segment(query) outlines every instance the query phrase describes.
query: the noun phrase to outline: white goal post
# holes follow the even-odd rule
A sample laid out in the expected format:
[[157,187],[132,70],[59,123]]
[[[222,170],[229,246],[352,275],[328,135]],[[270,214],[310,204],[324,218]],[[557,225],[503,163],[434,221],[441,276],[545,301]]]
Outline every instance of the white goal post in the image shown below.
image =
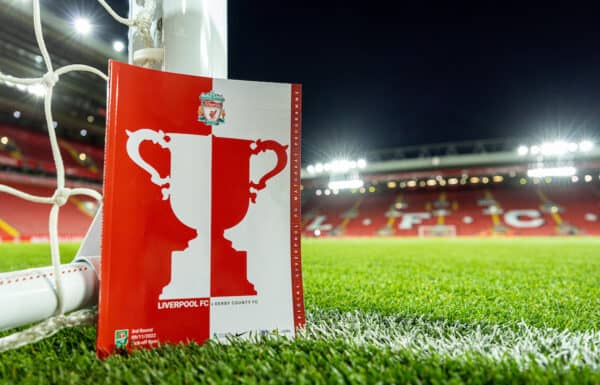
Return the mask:
[[[57,188],[52,196],[35,196],[5,185],[0,184],[0,191],[37,203],[51,205],[49,223],[51,267],[4,273],[0,273],[0,331],[45,320],[29,329],[0,338],[0,352],[34,342],[53,334],[62,328],[79,324],[95,322],[95,311],[86,309],[97,303],[99,281],[97,271],[100,253],[99,243],[100,235],[101,209],[89,230],[76,258],[71,264],[61,265],[58,238],[58,224],[60,207],[73,195],[87,195],[102,203],[102,197],[97,191],[90,189],[65,187],[64,165],[62,160],[54,127],[51,107],[53,90],[60,77],[74,71],[86,71],[97,75],[105,81],[109,78],[98,69],[86,65],[74,64],[55,69],[44,40],[40,0],[32,0],[31,5],[35,35],[45,67],[45,73],[35,78],[20,78],[0,73],[0,81],[45,87],[44,110],[51,145],[48,150],[52,152],[56,169]],[[129,62],[168,71],[211,77],[227,78],[227,0],[130,0],[130,18],[121,17],[103,0],[96,1],[118,22],[129,26]],[[14,6],[5,2],[4,6]]]
[[420,238],[431,237],[456,237],[457,234],[455,225],[423,225],[418,227],[418,235]]

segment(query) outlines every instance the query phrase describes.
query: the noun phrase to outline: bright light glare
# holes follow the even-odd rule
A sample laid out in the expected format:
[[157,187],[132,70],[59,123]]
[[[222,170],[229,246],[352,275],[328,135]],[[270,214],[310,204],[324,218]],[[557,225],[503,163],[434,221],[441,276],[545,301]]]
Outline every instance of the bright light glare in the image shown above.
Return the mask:
[[524,156],[528,154],[529,152],[529,148],[526,146],[522,145],[518,147],[517,151],[519,156]]
[[74,20],[73,25],[74,27],[76,32],[82,35],[87,35],[91,32],[92,28],[92,26],[89,19],[84,17],[78,17]]
[[331,181],[328,185],[329,189],[336,190],[351,189],[355,189],[363,187],[364,183],[361,179],[356,179],[352,180]]
[[125,44],[121,41],[119,40],[117,40],[113,42],[113,49],[117,52],[123,52],[125,48]]
[[577,171],[575,167],[556,167],[554,168],[541,168],[529,169],[527,172],[528,177],[538,178],[551,177],[566,177],[576,175]]
[[42,97],[45,96],[46,92],[46,87],[41,84],[35,84],[27,87],[26,90],[31,94],[38,97]]
[[315,167],[313,165],[309,165],[307,168],[308,173],[310,174],[314,174],[315,172]]
[[0,143],[4,145],[8,144],[8,137],[4,136],[1,138],[0,139]]
[[579,148],[581,152],[588,152],[592,150],[594,146],[594,143],[588,140],[584,140],[579,144]]
[[561,155],[565,154],[568,150],[568,143],[567,143],[563,141],[554,141],[556,142],[551,142],[543,143],[541,147],[541,153],[544,155]]
[[577,143],[572,142],[568,144],[568,151],[571,152],[576,152],[578,149],[579,148]]
[[357,166],[359,169],[363,169],[366,168],[366,164],[367,164],[365,159],[359,159],[357,162]]

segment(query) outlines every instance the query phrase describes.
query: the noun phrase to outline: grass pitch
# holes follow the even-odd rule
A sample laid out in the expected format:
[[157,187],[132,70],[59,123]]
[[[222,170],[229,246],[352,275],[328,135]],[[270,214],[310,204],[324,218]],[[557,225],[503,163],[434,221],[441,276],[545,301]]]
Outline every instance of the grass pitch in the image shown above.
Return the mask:
[[[66,330],[43,342],[0,355],[0,384],[63,384],[99,383],[103,384],[272,383],[438,383],[505,384],[600,383],[600,240],[591,238],[567,239],[498,239],[400,240],[394,239],[306,240],[303,245],[305,295],[308,320],[307,329],[294,341],[271,339],[258,343],[234,342],[227,346],[210,343],[203,346],[168,346],[152,351],[138,351],[128,357],[114,356],[105,361],[97,361],[94,351],[95,329],[90,327]],[[0,272],[49,264],[49,251],[46,245],[0,245]],[[65,262],[71,258],[78,245],[64,245],[63,250]]]

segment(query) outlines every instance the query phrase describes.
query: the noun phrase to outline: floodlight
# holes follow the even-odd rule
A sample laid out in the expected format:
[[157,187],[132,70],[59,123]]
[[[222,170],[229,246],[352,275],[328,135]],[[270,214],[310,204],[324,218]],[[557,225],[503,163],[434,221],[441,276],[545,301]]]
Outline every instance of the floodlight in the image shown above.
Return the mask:
[[530,148],[530,153],[533,155],[537,155],[540,151],[540,147],[536,145],[535,145]]
[[326,197],[327,196],[331,194],[331,190],[329,189],[325,189],[324,194],[325,192]]
[[320,173],[324,171],[324,167],[322,163],[317,163],[315,166],[315,171],[318,173]]
[[120,52],[124,51],[125,47],[125,45],[122,41],[118,40],[117,40],[113,42],[113,48],[116,52]]
[[570,142],[567,147],[568,151],[571,152],[575,152],[577,151],[579,147],[577,143],[571,142]]
[[8,137],[4,136],[1,138],[0,139],[0,143],[4,145],[8,144]]
[[46,87],[41,84],[36,84],[25,87],[22,90],[17,84],[17,88],[23,91],[27,91],[31,94],[38,97],[42,97],[45,96],[46,92]]
[[527,146],[523,145],[522,145],[518,147],[517,151],[519,156],[524,156],[528,154],[529,152],[529,148]]
[[81,129],[80,131],[80,135],[84,137],[87,136],[87,130],[85,129]]
[[587,182],[588,183],[592,181],[592,176],[590,175],[585,175],[584,179],[586,183]]
[[73,21],[73,25],[74,27],[76,32],[82,35],[87,35],[91,32],[92,28],[92,26],[89,19],[85,17],[78,17]]
[[328,185],[329,189],[336,190],[350,189],[354,189],[363,187],[364,183],[362,180],[358,179],[355,179],[351,180],[346,180],[330,181]]
[[571,178],[571,180],[573,183],[577,183],[579,181],[579,177],[577,175],[573,175]]
[[541,147],[541,151],[542,155],[561,155],[565,154],[568,150],[568,145],[566,142],[562,141],[557,141],[553,142],[547,142],[542,144]]
[[417,183],[415,180],[411,180],[407,182],[407,186],[410,187],[416,187]]
[[13,116],[15,119],[19,119],[21,116],[21,112],[17,110],[13,112]]
[[459,184],[458,183],[458,179],[456,178],[449,178],[448,180],[448,184],[453,185]]
[[80,153],[79,156],[78,156],[81,161],[85,161],[87,159],[87,155],[84,153]]
[[437,183],[435,179],[430,179],[428,180],[427,180],[426,184],[429,186],[435,186]]
[[313,165],[309,165],[307,168],[307,172],[310,174],[314,174],[315,172],[315,167]]
[[582,152],[588,152],[592,150],[594,146],[594,143],[588,140],[583,140],[579,145],[579,150]]
[[359,159],[357,162],[357,166],[359,169],[363,169],[366,168],[366,164],[367,164],[365,159]]
[[316,195],[318,196],[322,195],[322,191],[319,189],[318,188],[315,192]]
[[574,176],[577,171],[575,167],[563,167],[545,168],[536,168],[527,170],[527,175],[534,178],[553,177],[563,177]]

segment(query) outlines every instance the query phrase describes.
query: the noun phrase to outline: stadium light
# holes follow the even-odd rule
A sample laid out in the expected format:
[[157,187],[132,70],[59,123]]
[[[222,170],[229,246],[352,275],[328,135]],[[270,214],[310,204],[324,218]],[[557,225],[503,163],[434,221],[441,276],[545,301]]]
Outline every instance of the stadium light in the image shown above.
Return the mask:
[[448,180],[448,184],[453,185],[459,184],[458,183],[458,179],[456,178],[449,178]]
[[363,187],[364,183],[362,180],[358,179],[353,179],[355,180],[348,180],[330,181],[328,185],[329,189],[336,190],[351,189],[355,189]]
[[7,145],[9,140],[8,137],[4,136],[1,138],[0,139],[0,143],[4,145]]
[[25,91],[25,90],[31,94],[38,97],[42,97],[45,96],[46,92],[46,87],[41,84],[36,84],[25,87],[25,89],[22,89],[18,87],[18,89]]
[[577,175],[573,175],[571,178],[572,183],[577,183],[579,181],[579,177]]
[[551,142],[545,142],[541,144],[528,147],[524,145],[520,145],[517,149],[518,156],[534,155],[555,156],[562,156],[571,153],[581,152],[583,153],[591,151],[595,145],[593,141],[583,139],[580,143],[572,142],[567,142],[562,140],[558,140]]
[[81,129],[80,131],[80,135],[83,137],[87,136],[87,130],[85,129]]
[[572,153],[575,152],[577,152],[579,148],[578,144],[573,142],[570,142],[567,147],[568,151]]
[[545,156],[554,155],[558,156],[563,155],[568,152],[568,143],[561,141],[556,141],[554,142],[546,142],[541,145],[541,151],[542,155],[547,155]]
[[410,187],[415,187],[417,186],[417,182],[415,180],[411,180],[407,182],[407,186]]
[[519,156],[524,156],[528,154],[529,152],[529,148],[527,146],[523,145],[522,145],[518,147],[517,151]]
[[588,140],[584,140],[579,144],[579,148],[581,152],[588,152],[592,150],[594,146],[594,143]]
[[590,175],[585,175],[584,179],[586,183],[588,183],[592,181],[592,176]]
[[85,17],[78,17],[73,21],[73,25],[75,30],[78,34],[84,35],[88,35],[92,31],[92,27],[91,23],[89,19]]
[[326,172],[335,174],[336,173],[345,173],[352,170],[359,169],[364,169],[366,166],[366,161],[363,159],[356,160],[340,159],[336,159],[332,161],[327,163],[317,163],[314,165],[308,165],[306,170],[310,175]]
[[563,177],[574,176],[577,171],[575,167],[554,167],[552,168],[539,168],[529,169],[527,172],[528,177],[538,178],[551,177]]
[[17,110],[13,112],[13,116],[15,119],[19,119],[21,116],[21,112],[18,110]]
[[117,52],[123,52],[125,48],[125,44],[121,41],[119,40],[117,40],[113,42],[113,49]]

